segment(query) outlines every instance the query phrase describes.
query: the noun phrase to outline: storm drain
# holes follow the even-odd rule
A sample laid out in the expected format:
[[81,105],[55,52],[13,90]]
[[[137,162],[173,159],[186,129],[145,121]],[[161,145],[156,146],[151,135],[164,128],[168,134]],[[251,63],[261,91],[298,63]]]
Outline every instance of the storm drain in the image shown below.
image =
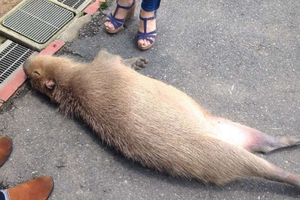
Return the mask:
[[74,13],[53,3],[46,0],[30,0],[27,2],[13,13],[3,20],[2,25],[30,39],[39,44],[44,44],[60,30],[69,22],[75,17]]
[[0,46],[0,87],[1,89],[1,84],[5,82],[17,69],[22,67],[23,62],[33,53],[33,51],[23,46],[13,42],[9,40],[8,40]]
[[76,9],[80,7],[85,1],[86,0],[58,0],[58,2],[60,2],[72,8]]

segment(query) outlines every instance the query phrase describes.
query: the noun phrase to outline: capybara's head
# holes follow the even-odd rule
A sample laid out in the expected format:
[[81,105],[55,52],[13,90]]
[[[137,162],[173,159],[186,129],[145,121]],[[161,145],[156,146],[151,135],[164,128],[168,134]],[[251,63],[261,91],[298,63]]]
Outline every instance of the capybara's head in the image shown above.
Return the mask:
[[28,77],[30,80],[32,87],[45,94],[49,96],[50,97],[52,92],[56,85],[57,77],[56,75],[65,61],[65,58],[58,57],[46,55],[38,55],[36,56],[32,56],[27,59],[23,65],[23,68],[25,73]]

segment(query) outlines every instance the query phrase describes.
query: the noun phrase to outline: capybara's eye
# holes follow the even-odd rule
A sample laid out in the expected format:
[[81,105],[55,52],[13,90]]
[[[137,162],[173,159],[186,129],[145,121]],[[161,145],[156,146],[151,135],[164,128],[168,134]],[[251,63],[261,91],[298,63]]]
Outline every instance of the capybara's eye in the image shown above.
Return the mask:
[[37,71],[35,71],[32,73],[39,75],[41,74]]

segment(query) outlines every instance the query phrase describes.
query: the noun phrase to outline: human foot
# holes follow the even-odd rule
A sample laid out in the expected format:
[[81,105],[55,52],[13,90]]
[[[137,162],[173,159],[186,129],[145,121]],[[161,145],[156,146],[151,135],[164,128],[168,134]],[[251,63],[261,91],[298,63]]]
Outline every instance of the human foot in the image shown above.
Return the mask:
[[117,6],[115,9],[108,17],[105,23],[106,31],[109,33],[116,33],[123,29],[125,21],[130,18],[134,15],[135,5],[136,0],[120,0],[117,2]]
[[140,49],[145,50],[150,48],[154,44],[156,36],[156,11],[147,12],[142,9],[140,15],[140,21],[138,37],[138,45]]

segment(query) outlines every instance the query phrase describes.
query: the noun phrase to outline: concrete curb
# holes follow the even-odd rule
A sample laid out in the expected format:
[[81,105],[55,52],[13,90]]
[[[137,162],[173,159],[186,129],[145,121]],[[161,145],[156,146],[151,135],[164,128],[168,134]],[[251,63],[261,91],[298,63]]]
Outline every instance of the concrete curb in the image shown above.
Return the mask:
[[78,38],[79,34],[79,32],[84,25],[88,23],[92,20],[92,15],[88,14],[85,15],[77,18],[73,21],[73,22],[62,34],[62,35],[58,37],[60,41],[67,42],[72,42]]

